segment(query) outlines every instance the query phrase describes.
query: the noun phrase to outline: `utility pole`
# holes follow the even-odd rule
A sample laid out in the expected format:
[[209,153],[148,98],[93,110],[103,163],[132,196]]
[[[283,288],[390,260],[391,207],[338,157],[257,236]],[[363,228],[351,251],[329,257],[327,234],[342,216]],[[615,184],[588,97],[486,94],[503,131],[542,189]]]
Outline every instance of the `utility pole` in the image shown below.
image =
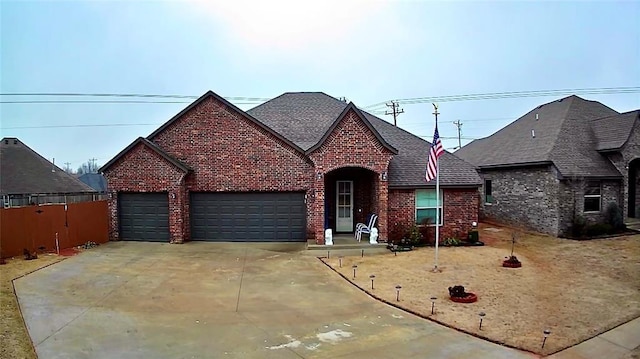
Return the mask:
[[89,169],[90,173],[94,173],[95,170],[97,170],[96,165],[97,158],[91,158],[89,161],[90,168]]
[[386,110],[385,115],[393,115],[394,122],[394,126],[397,126],[397,116],[402,113],[404,113],[404,109],[399,109],[399,104],[394,101],[390,101],[392,102],[386,104],[386,106],[391,108],[392,110],[391,112],[387,111]]
[[71,169],[70,164],[72,163],[68,162],[64,162],[65,166],[64,168],[65,172],[70,173],[71,173]]
[[458,149],[462,148],[461,147],[461,128],[463,124],[460,120],[457,120],[452,123],[455,125],[456,125],[458,133],[458,144],[459,142]]

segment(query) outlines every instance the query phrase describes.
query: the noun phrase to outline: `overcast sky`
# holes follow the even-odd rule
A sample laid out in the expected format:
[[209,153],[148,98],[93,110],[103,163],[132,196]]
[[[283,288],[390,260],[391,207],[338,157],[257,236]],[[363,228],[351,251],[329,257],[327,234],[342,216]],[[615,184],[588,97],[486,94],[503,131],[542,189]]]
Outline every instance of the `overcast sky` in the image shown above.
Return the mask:
[[[55,158],[58,165],[69,162],[74,169],[91,157],[102,165],[139,136],[146,136],[190,103],[191,99],[159,99],[186,103],[133,104],[129,103],[6,103],[19,101],[110,100],[101,98],[6,96],[10,93],[70,93],[165,94],[200,96],[209,89],[224,97],[272,98],[288,91],[318,91],[347,99],[392,123],[392,117],[382,115],[385,106],[370,106],[393,99],[521,91],[629,87],[640,87],[640,1],[602,2],[535,2],[325,1],[205,1],[201,2],[153,1],[4,1],[0,2],[1,42],[1,137],[17,137],[45,157]],[[455,119],[462,122],[463,143],[491,134],[540,104],[566,96],[550,96],[440,102],[439,128],[446,148],[457,147]],[[405,112],[398,117],[398,125],[431,141],[434,122],[430,103],[401,105]],[[627,93],[586,94],[581,97],[600,101],[619,112],[640,109],[640,92]],[[234,100],[243,110],[256,106],[257,102]]]

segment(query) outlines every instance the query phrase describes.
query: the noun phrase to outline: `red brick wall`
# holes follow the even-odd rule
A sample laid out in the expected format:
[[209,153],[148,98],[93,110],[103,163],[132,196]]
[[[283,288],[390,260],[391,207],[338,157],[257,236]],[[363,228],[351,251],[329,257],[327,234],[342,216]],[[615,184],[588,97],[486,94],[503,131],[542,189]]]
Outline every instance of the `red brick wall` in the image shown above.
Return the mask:
[[[366,168],[375,172],[373,187],[378,189],[376,194],[377,202],[376,208],[387,208],[386,182],[382,183],[380,179],[380,174],[388,170],[388,165],[393,155],[388,149],[384,147],[354,111],[349,111],[321,146],[309,155],[315,167],[316,175],[320,174],[323,178],[326,173],[339,168],[350,167]],[[309,220],[313,225],[317,243],[324,243],[324,206],[325,184],[323,179],[316,179],[315,184],[313,202],[313,210],[310,214]],[[381,239],[387,239],[387,221],[386,210],[381,210],[378,221]]]
[[179,241],[183,240],[184,236],[183,224],[184,222],[183,209],[180,202],[182,198],[181,184],[184,172],[169,163],[154,151],[141,143],[133,148],[104,173],[109,185],[110,197],[109,202],[110,222],[109,231],[110,239],[119,239],[118,212],[118,197],[117,192],[167,192],[175,195],[175,200],[169,199],[170,221],[169,225],[172,239]]
[[187,179],[187,190],[192,191],[301,191],[308,189],[313,173],[311,164],[304,155],[241,115],[212,98],[208,98],[154,137],[151,140],[168,153],[191,167],[194,171]]
[[[444,211],[444,224],[440,231],[440,241],[448,237],[456,237],[460,239],[465,239],[468,231],[471,229],[472,222],[478,222],[478,211],[479,199],[477,189],[443,189],[444,197],[443,201]],[[405,230],[415,223],[415,190],[405,190],[393,189],[389,191],[389,220],[391,233],[390,238],[395,240],[394,236],[402,236]],[[435,236],[435,226],[429,234],[430,240],[433,240]]]
[[[150,140],[168,153],[194,169],[182,182],[182,172],[148,149],[133,149],[105,173],[111,191],[167,191],[174,195],[169,198],[171,241],[180,242],[190,237],[188,191],[309,191],[314,174],[311,162],[301,153],[259,126],[212,98],[207,98]],[[117,239],[117,194],[111,198],[112,236]]]

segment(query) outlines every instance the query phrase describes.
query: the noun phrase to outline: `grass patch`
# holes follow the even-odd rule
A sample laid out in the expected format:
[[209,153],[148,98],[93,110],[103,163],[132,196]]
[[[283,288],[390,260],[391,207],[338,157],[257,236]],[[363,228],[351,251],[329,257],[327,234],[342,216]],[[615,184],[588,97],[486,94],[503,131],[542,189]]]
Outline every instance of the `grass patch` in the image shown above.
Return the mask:
[[[534,233],[519,233],[514,253],[522,263],[522,269],[502,268],[502,261],[510,255],[512,228],[481,224],[479,239],[487,244],[483,247],[441,247],[439,251],[439,267],[442,273],[433,273],[434,259],[434,248],[422,248],[410,252],[364,257],[345,257],[340,269],[337,258],[325,259],[326,263],[364,290],[377,297],[439,322],[494,341],[540,354],[550,354],[579,343],[640,315],[640,235],[594,240],[583,242],[556,238]],[[448,286],[463,285],[465,289],[478,295],[478,302],[470,304],[460,304],[449,301]],[[543,329],[550,329],[552,333],[542,350]],[[437,296],[435,315],[431,315],[431,296]],[[478,330],[479,312],[485,312],[482,330]],[[401,285],[400,301],[396,302],[396,285]],[[375,275],[375,289],[371,290],[370,273]],[[357,264],[357,277],[353,281],[352,264]]]

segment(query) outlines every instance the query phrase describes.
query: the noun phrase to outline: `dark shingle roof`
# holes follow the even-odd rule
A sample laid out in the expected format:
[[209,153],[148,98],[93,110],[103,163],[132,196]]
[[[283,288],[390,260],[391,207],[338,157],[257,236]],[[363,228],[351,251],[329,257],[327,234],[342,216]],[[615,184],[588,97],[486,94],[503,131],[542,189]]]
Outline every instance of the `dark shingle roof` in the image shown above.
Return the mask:
[[616,111],[598,102],[586,100],[574,95],[539,106],[492,135],[483,139],[473,141],[456,152],[459,157],[481,168],[501,167],[517,165],[529,165],[543,163],[553,163],[563,176],[619,177],[620,173],[605,157],[596,151],[595,145],[599,140],[592,127],[593,120],[609,116],[618,116]]
[[251,115],[301,148],[306,151],[320,141],[327,130],[344,110],[347,104],[321,92],[301,92],[297,93],[285,93],[265,103],[247,111]]
[[78,180],[86,184],[97,191],[102,192],[107,192],[107,183],[106,179],[102,174],[98,173],[86,173],[79,176]]
[[95,192],[95,190],[75,178],[40,155],[16,138],[3,138],[0,144],[0,194],[34,194],[57,193],[72,193]]
[[[308,150],[318,143],[347,106],[347,104],[321,92],[304,92],[300,93],[286,93],[248,111],[253,116],[303,149]],[[396,149],[398,153],[392,159],[389,166],[389,187],[419,187],[428,186],[424,179],[430,143],[369,113],[361,111],[372,126],[389,145]],[[446,151],[441,158],[440,169],[440,182],[442,186],[477,186],[482,182],[473,166]],[[428,185],[433,186],[435,181],[431,181]]]
[[615,150],[619,149],[625,144],[629,137],[633,128],[634,124],[640,115],[640,110],[636,110],[616,115],[597,119],[592,121],[591,125],[597,141],[596,150],[601,151]]

